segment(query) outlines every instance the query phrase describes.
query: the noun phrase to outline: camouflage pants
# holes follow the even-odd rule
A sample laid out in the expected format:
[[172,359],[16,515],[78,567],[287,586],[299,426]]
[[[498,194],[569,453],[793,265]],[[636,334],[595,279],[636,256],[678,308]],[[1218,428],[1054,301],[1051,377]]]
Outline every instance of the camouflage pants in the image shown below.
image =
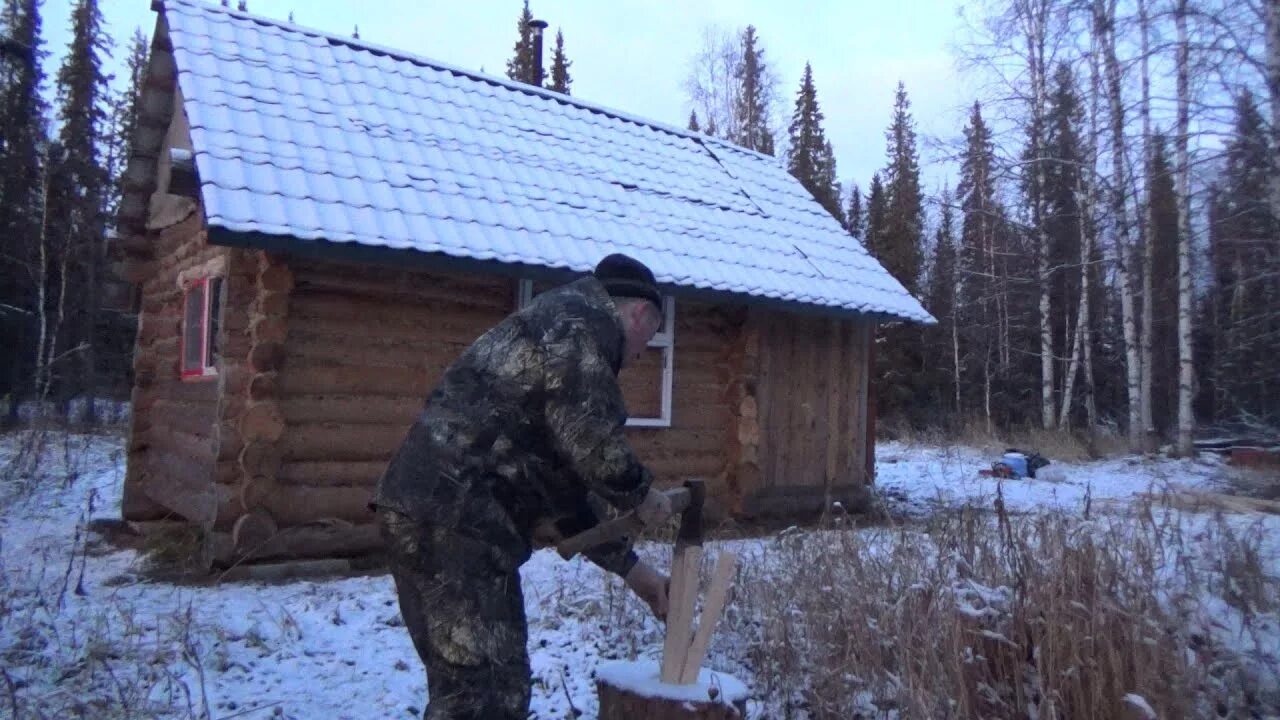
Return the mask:
[[425,720],[527,720],[530,700],[530,671],[526,645],[527,629],[518,568],[522,558],[509,558],[491,544],[447,530],[433,528],[395,511],[383,510],[379,513],[382,533],[399,598],[402,617],[427,671],[429,702],[424,714]]

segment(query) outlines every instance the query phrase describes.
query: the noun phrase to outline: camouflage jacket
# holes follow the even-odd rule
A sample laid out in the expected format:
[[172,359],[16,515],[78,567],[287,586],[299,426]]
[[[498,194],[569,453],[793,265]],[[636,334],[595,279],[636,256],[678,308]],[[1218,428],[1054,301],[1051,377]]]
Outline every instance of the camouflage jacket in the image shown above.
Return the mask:
[[[490,543],[500,564],[521,564],[535,545],[581,532],[600,521],[600,499],[614,510],[630,510],[644,498],[653,477],[637,459],[624,438],[625,406],[617,378],[624,348],[623,324],[612,301],[598,281],[590,276],[542,294],[479,338],[446,371],[375,489],[371,506],[391,509],[419,520],[439,531],[453,532]],[[624,576],[637,560],[629,540],[600,545],[586,556],[607,570]]]

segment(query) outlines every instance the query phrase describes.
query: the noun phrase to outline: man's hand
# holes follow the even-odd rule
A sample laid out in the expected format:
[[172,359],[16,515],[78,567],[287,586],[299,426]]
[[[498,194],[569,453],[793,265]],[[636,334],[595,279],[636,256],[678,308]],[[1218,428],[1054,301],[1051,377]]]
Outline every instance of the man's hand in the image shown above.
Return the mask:
[[649,605],[650,609],[659,620],[665,621],[669,605],[669,577],[657,571],[643,561],[638,561],[625,578],[626,585]]
[[665,522],[672,516],[672,508],[670,500],[665,494],[655,489],[650,488],[645,498],[635,510],[636,516],[645,526],[650,528]]

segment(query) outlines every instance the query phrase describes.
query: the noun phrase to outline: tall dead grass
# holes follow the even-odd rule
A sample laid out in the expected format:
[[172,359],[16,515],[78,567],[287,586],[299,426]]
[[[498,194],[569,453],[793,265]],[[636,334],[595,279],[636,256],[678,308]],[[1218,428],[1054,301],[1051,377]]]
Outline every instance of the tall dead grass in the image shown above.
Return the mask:
[[996,428],[988,426],[984,418],[978,417],[955,418],[943,425],[925,429],[919,429],[900,419],[887,419],[878,425],[879,434],[884,438],[914,444],[937,446],[956,444],[972,447],[995,453],[1014,447],[1039,453],[1053,460],[1077,462],[1117,455],[1127,452],[1126,440],[1112,428],[1098,428],[1091,434],[1071,429],[1045,429],[1033,426],[1014,428]]
[[1013,516],[965,510],[937,517],[925,527],[788,534],[773,545],[765,561],[748,565],[737,585],[735,602],[746,620],[731,631],[749,635],[745,664],[754,670],[757,688],[782,717],[842,718],[1020,718],[1059,719],[1263,717],[1280,710],[1275,640],[1280,591],[1261,556],[1261,537],[1224,518],[1194,522],[1158,507],[1144,506],[1137,517],[1087,520],[1060,515]]

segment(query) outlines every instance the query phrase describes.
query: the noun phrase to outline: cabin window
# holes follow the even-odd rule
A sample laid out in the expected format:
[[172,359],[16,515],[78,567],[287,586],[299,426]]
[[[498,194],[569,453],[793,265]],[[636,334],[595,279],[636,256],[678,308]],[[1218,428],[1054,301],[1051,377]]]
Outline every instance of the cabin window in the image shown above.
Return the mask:
[[183,379],[199,379],[216,377],[216,367],[219,349],[217,345],[221,297],[222,278],[208,277],[194,280],[187,285],[184,297],[183,320],[180,339],[181,375]]
[[[671,427],[672,407],[674,348],[674,322],[675,302],[671,296],[664,296],[662,324],[639,361],[623,370],[619,377],[629,416],[627,425],[633,427]],[[546,287],[536,286],[532,280],[520,280],[517,291],[517,308],[523,308]]]

